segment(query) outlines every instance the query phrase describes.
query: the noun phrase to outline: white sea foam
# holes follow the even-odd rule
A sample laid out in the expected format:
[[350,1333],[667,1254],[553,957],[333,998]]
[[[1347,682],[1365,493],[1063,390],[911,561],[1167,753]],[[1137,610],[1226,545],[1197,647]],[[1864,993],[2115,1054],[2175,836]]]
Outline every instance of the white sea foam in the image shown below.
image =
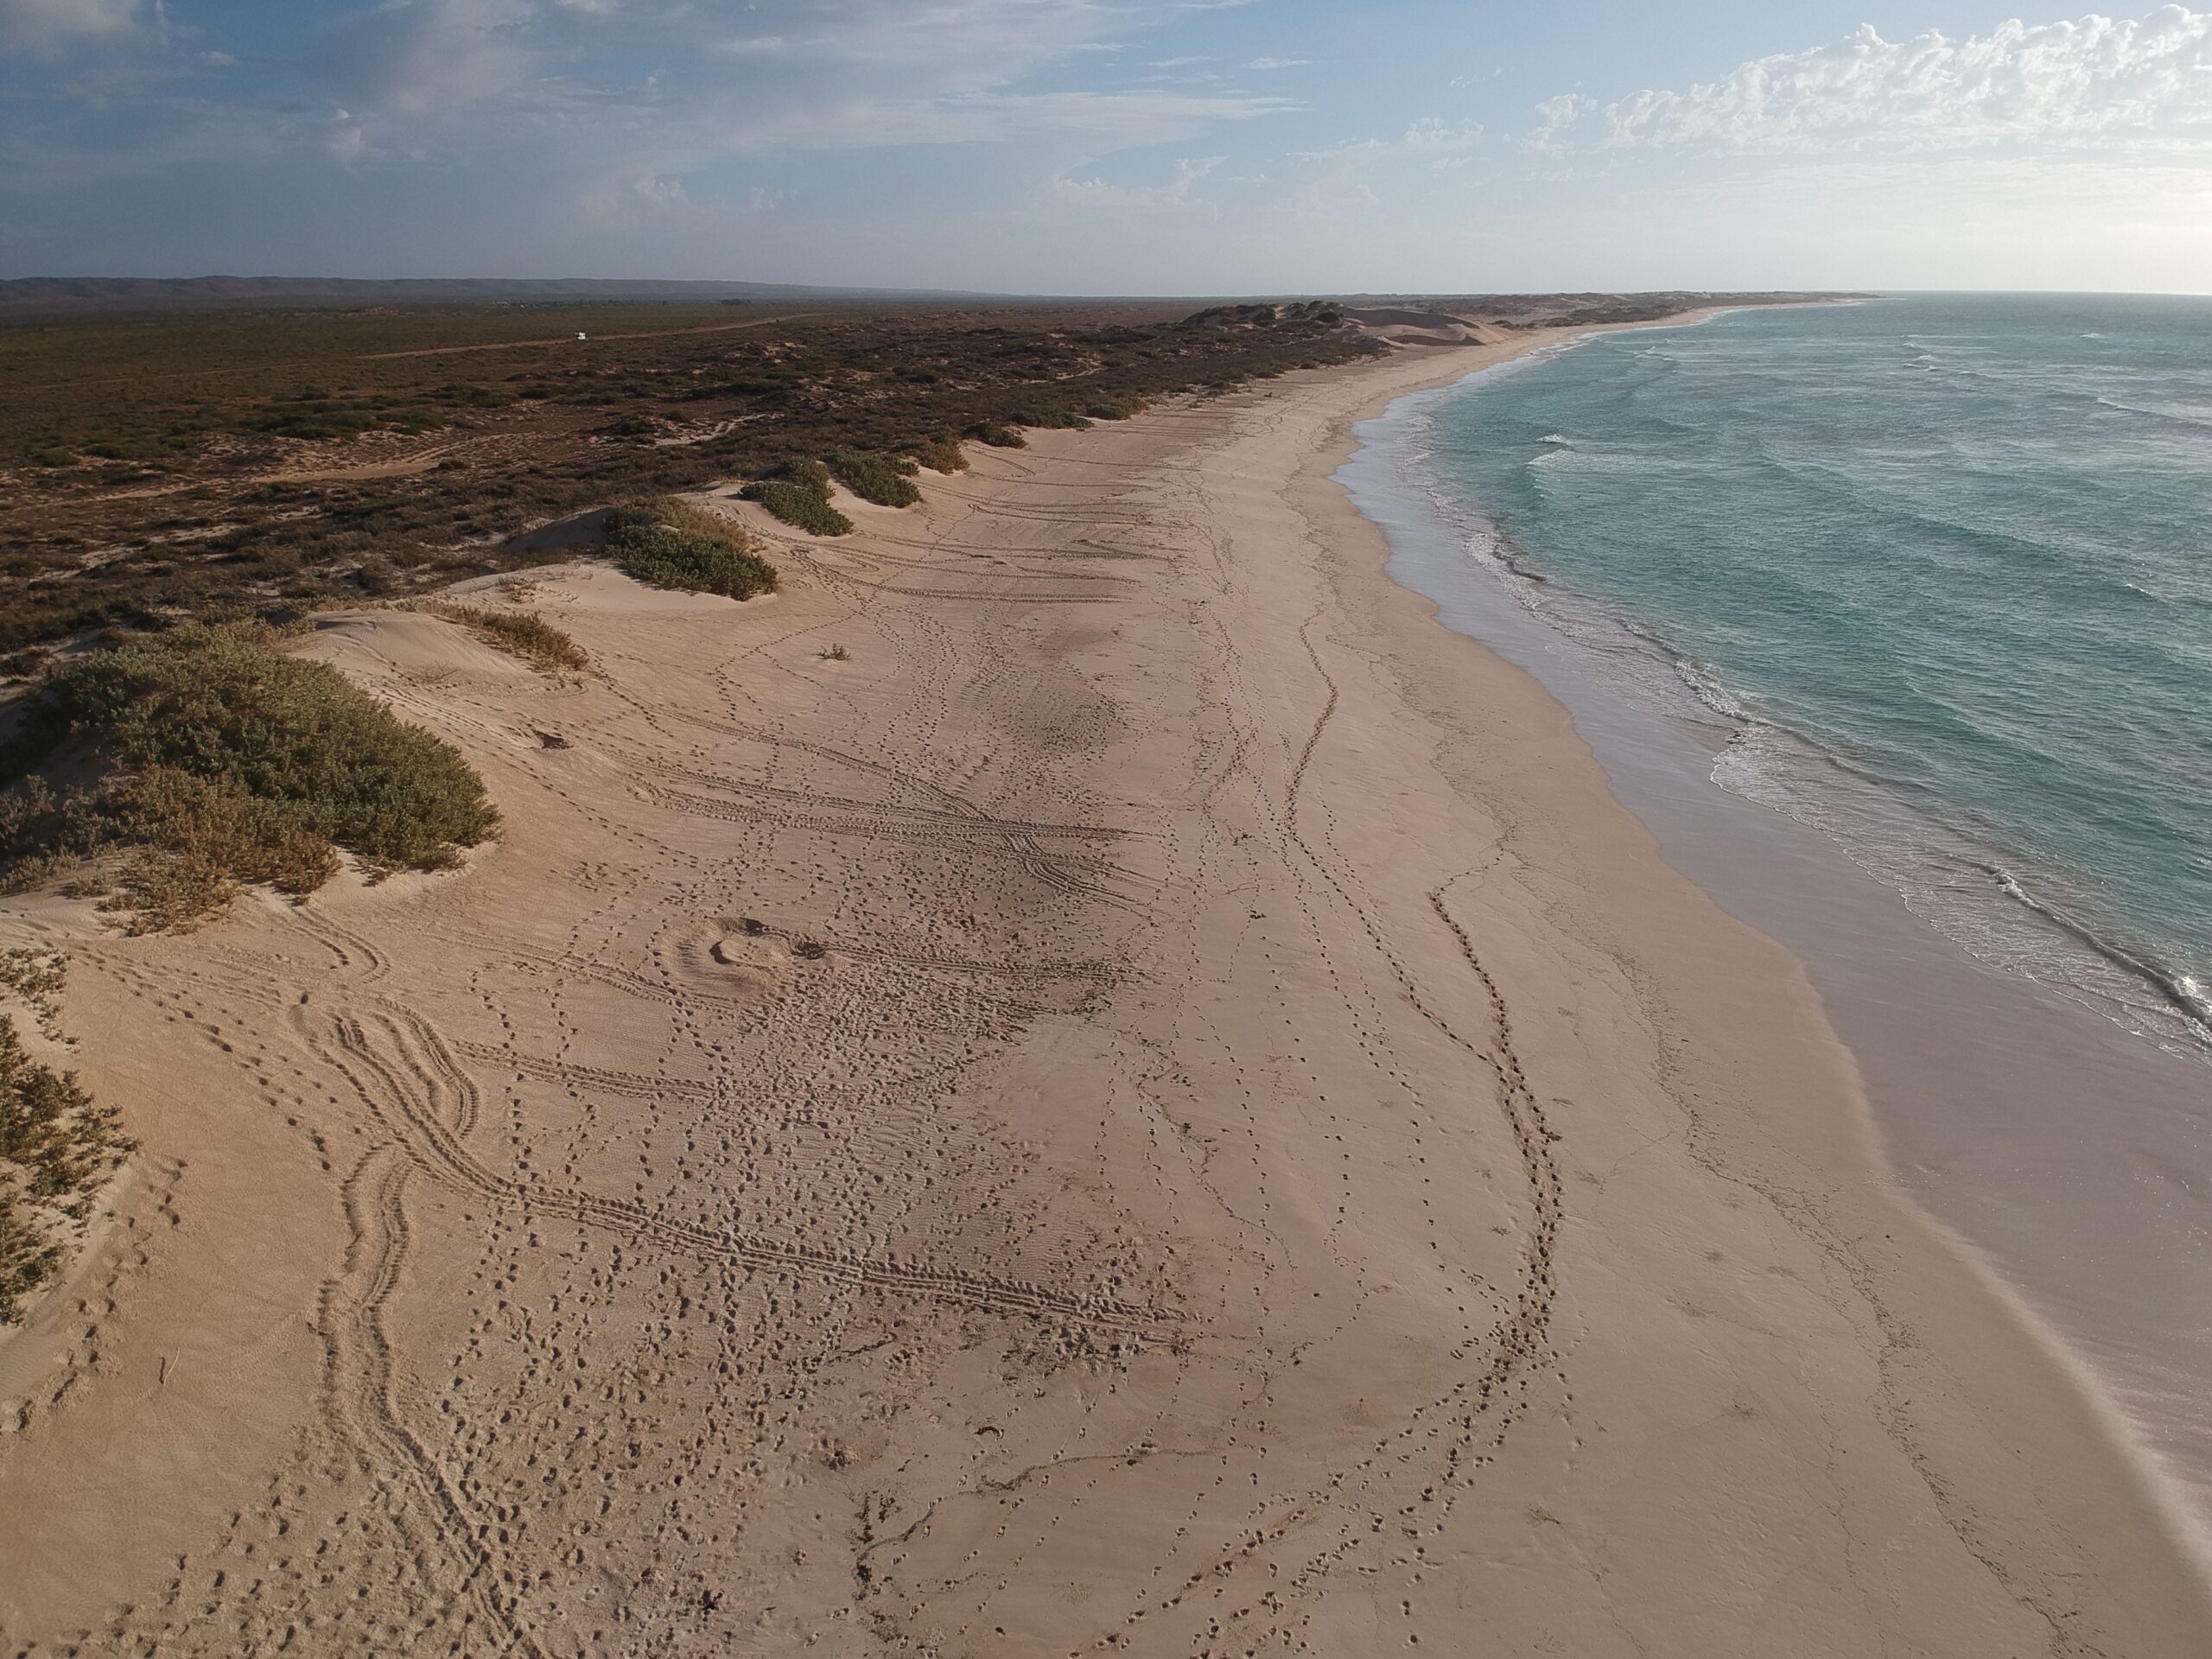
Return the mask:
[[2094,400],[2100,404],[2111,409],[2178,425],[2198,428],[2212,425],[2212,410],[2200,405],[2171,403],[2156,404],[2131,402],[2103,393],[2094,394]]
[[1687,657],[1675,657],[1674,664],[1682,680],[1701,704],[1728,720],[1749,725],[1754,717],[1739,698],[1731,692],[1717,671]]

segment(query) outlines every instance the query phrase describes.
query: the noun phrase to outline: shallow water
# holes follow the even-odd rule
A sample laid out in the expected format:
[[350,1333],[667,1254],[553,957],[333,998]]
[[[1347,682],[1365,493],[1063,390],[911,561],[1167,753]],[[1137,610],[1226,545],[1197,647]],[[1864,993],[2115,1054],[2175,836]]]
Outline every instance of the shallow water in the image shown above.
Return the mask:
[[[1740,495],[1716,576],[1694,570],[1716,538],[1724,467],[1743,401],[1670,404],[1673,427],[1705,434],[1671,464],[1707,481],[1611,484],[1575,485],[1573,513],[1547,521],[1537,494],[1503,505],[1537,454],[1610,441],[1565,411],[1605,407],[1607,376],[1640,383],[1656,351],[1766,363],[1788,338],[1807,342],[1802,402],[1818,403],[1829,365],[1859,363],[1879,332],[1853,310],[1727,315],[1701,326],[1606,336],[1401,401],[1357,431],[1363,446],[1338,475],[1390,539],[1392,577],[1436,601],[1443,620],[1532,671],[1568,707],[1624,802],[1655,830],[1669,861],[1733,912],[1798,951],[1861,1071],[1885,1151],[1913,1197],[1975,1250],[2115,1412],[2180,1529],[2212,1560],[2212,1068],[2195,1011],[2160,988],[2206,960],[2198,910],[2152,899],[2162,882],[2193,880],[2190,796],[2203,817],[2202,753],[2152,762],[2154,702],[2177,748],[2204,728],[2163,680],[2133,707],[2100,715],[2095,791],[2140,786],[2109,775],[2162,764],[2171,782],[2150,811],[2022,807],[1998,761],[1973,766],[1932,750],[1978,742],[1963,717],[1885,731],[1880,709],[1920,684],[1971,710],[1992,675],[2020,676],[2020,705],[2065,723],[2066,698],[2126,677],[2077,662],[2024,675],[1986,639],[2033,638],[2019,594],[2005,622],[1969,626],[1981,657],[1938,650],[1906,669],[1907,645],[1857,638],[1886,603],[1916,612],[1897,632],[1924,644],[1966,597],[1910,598],[1951,582],[1924,542],[1897,543],[1847,495],[1830,501],[1844,525],[1825,524],[1783,473],[1785,503],[1764,510]],[[2187,677],[2194,647],[2176,631],[2134,644],[2162,676]],[[2177,609],[2202,602],[2184,569],[2168,578]],[[1870,690],[1855,666],[1885,657],[1897,671]],[[2127,827],[2104,847],[2093,830],[2107,810]],[[1541,526],[1601,526],[1602,546]],[[2152,825],[2176,830],[2191,851],[2174,854]],[[1738,399],[1747,375],[1716,370]],[[1690,514],[1709,526],[1704,543],[1682,526]],[[1906,574],[1864,569],[1896,558]],[[2032,788],[2063,773],[2036,767]]]

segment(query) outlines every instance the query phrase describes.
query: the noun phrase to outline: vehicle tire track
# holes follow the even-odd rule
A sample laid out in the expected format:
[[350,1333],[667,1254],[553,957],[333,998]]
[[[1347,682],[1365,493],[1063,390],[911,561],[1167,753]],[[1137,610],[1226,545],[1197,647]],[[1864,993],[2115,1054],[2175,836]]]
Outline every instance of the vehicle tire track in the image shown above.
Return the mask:
[[580,1192],[548,1188],[498,1175],[477,1160],[435,1109],[435,1096],[474,1089],[441,1039],[418,1017],[393,1008],[377,1017],[389,1045],[404,1046],[399,1031],[406,1030],[444,1083],[410,1087],[406,1061],[394,1066],[364,1020],[341,1017],[331,1045],[315,1044],[323,1058],[345,1078],[409,1161],[431,1179],[493,1207],[559,1217],[698,1260],[805,1275],[821,1281],[969,1307],[981,1312],[1087,1330],[1164,1336],[1169,1322],[1155,1311],[1108,1296],[1072,1294],[1015,1279],[880,1259],[701,1226],[652,1215],[637,1206]]
[[[517,1619],[515,1606],[493,1588],[496,1563],[481,1541],[474,1518],[431,1452],[405,1425],[397,1406],[395,1352],[384,1318],[414,1246],[404,1198],[413,1165],[380,1147],[366,1154],[340,1191],[351,1233],[343,1272],[325,1284],[318,1306],[326,1352],[325,1388],[333,1424],[352,1446],[364,1473],[397,1472],[419,1512],[428,1516],[436,1547],[464,1569],[460,1583],[447,1586],[452,1599],[471,1602],[480,1625],[495,1635],[493,1652],[544,1659],[543,1649]],[[418,1560],[429,1573],[434,1569],[418,1548]],[[395,1517],[404,1534],[410,1531],[403,1517]]]

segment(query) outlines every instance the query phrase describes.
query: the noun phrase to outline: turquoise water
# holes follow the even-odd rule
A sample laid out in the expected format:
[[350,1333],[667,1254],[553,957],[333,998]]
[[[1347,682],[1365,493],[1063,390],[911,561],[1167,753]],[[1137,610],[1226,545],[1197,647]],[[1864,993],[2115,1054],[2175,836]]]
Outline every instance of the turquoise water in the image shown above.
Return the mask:
[[1948,296],[1891,298],[1860,306],[1734,313],[1696,327],[1601,335],[1466,383],[1429,416],[1426,459],[1473,540],[1528,604],[1604,650],[1653,695],[1694,700],[1719,735],[1717,780],[1827,830],[1940,929],[1987,959],[2044,981],[2169,1046],[2201,1050],[2212,1035],[2212,300],[2162,298]]

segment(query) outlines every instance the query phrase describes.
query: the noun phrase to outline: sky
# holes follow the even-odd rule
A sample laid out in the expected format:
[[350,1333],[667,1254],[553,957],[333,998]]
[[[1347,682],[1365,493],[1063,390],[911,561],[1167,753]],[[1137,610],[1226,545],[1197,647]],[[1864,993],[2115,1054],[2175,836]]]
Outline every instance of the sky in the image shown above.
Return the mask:
[[1478,0],[0,0],[0,275],[681,277],[1092,295],[1824,288],[2212,291],[2212,14],[2173,6],[2105,17],[1933,0],[1749,0],[1491,4]]

